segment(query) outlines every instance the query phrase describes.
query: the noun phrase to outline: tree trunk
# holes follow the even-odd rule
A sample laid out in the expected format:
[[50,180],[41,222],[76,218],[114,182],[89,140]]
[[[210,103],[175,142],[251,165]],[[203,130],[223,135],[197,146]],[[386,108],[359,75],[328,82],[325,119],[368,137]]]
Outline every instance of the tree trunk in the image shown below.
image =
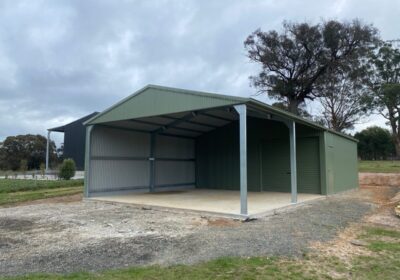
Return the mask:
[[395,146],[396,158],[398,158],[399,160],[400,156],[400,140],[399,136],[395,135],[394,138],[394,144]]
[[299,115],[299,109],[298,111],[299,107],[298,109],[300,103],[299,100],[295,99],[288,98],[288,111],[294,114]]
[[392,135],[395,148],[396,157],[397,159],[400,158],[400,135],[399,131],[400,127],[400,121],[397,122],[397,118],[396,118],[392,108],[388,107],[389,115],[389,120],[392,131]]

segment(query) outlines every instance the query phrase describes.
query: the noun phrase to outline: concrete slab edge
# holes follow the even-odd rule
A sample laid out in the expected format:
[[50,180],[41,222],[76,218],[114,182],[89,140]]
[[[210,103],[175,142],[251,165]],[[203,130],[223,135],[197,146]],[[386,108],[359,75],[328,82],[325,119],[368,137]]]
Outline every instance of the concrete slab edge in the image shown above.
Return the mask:
[[327,199],[327,196],[321,196],[313,199],[281,207],[258,213],[246,215],[228,213],[209,211],[190,209],[178,208],[163,206],[159,206],[143,204],[127,202],[119,202],[102,199],[98,197],[83,198],[83,201],[98,202],[106,203],[115,205],[122,204],[131,206],[137,208],[143,208],[151,210],[167,212],[178,213],[189,213],[202,216],[217,217],[221,218],[234,219],[242,220],[243,221],[251,219],[257,219],[270,216],[292,212],[293,211],[300,207],[311,204],[314,202]]

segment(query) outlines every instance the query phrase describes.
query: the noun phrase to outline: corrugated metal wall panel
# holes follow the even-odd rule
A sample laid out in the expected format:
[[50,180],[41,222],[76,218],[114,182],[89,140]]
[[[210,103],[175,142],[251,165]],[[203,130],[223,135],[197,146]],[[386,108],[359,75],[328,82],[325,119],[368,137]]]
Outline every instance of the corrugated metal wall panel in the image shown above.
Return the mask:
[[140,187],[148,187],[149,183],[149,161],[116,160],[91,160],[91,176],[90,181],[91,185],[90,192],[118,191],[116,190],[132,189]]
[[84,162],[85,146],[86,132],[86,128],[83,123],[97,114],[98,113],[93,113],[86,116],[64,126],[64,143],[63,158],[71,158],[75,161],[77,170],[84,170]]
[[[148,159],[150,152],[150,135],[146,133],[137,132],[120,129],[97,126],[93,129],[92,136],[91,147],[90,182],[90,193],[109,191],[113,191],[140,188],[148,188],[150,181],[150,164]],[[143,158],[142,160],[135,160],[129,159],[130,157]]]
[[[248,191],[290,191],[290,157],[289,134],[288,128],[281,122],[249,117],[248,122]],[[238,123],[235,122],[210,132],[198,138],[196,158],[197,168],[197,187],[201,188],[224,189],[239,189],[239,140]],[[320,193],[319,157],[319,144],[318,139],[309,144],[307,138],[319,133],[314,129],[310,129],[301,125],[297,125],[298,145],[297,153],[298,159],[298,192],[307,192]],[[303,167],[301,162],[307,162]]]
[[290,192],[291,189],[290,184],[290,159],[289,142],[287,138],[281,139],[273,139],[263,142],[261,146],[261,166],[260,166],[262,174],[262,190],[265,191]]
[[[181,138],[159,135],[156,136],[155,151],[155,155],[156,159],[155,165],[155,182],[156,186],[161,185],[176,185],[190,183],[195,183],[195,162],[190,160],[195,158],[195,140],[191,139]],[[184,160],[187,161],[177,161],[171,160],[165,161],[157,160],[160,158],[164,158]]]
[[193,183],[195,182],[195,162],[185,161],[157,161],[156,164],[156,170],[155,179],[156,185],[182,184]]
[[197,139],[196,152],[197,182],[197,188],[226,189],[234,190],[239,188],[239,141],[238,122],[234,122],[203,135]]
[[320,172],[319,137],[308,137],[306,138],[299,138],[297,148],[297,161],[298,183],[298,192],[303,193],[321,193],[321,176]]
[[[276,139],[265,142],[262,146],[262,189],[269,191],[282,191],[289,192],[291,191],[290,168],[290,148],[288,138],[280,139]],[[319,141],[318,137],[302,137],[297,139],[297,187],[299,193],[313,193],[320,194],[321,192],[319,146]]]
[[358,187],[358,171],[357,148],[357,143],[329,132],[325,132],[326,140],[325,147],[326,151],[327,179],[327,193],[332,194],[347,190],[353,189]]
[[146,133],[129,131],[120,129],[109,128],[105,127],[95,127],[93,131],[92,138],[92,156],[106,156],[145,157],[149,157],[150,153],[150,134]]
[[167,158],[190,159],[194,159],[195,155],[195,140],[191,139],[173,137],[160,135],[157,135],[156,138],[155,153],[155,157]]
[[[100,192],[124,190],[139,188],[146,190],[150,188],[150,134],[106,127],[95,127],[92,134],[90,180],[90,193]],[[155,188],[167,185],[177,185],[190,183],[195,184],[195,140],[191,139],[166,136],[162,135],[156,135],[155,142]]]

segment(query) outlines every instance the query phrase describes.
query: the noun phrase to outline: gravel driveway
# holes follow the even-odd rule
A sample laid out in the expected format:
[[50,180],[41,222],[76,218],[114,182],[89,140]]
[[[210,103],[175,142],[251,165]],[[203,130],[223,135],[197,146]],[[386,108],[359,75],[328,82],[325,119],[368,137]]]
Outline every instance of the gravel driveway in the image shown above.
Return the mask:
[[157,264],[165,265],[181,263],[188,264],[225,256],[252,256],[275,255],[298,256],[305,252],[310,242],[331,240],[340,229],[352,222],[357,221],[373,207],[358,191],[313,202],[307,205],[295,208],[287,213],[272,216],[245,223],[233,220],[201,217],[197,214],[166,212],[126,205],[92,201],[51,204],[40,204],[0,209],[0,275],[12,275],[36,272],[54,272],[61,273],[86,270],[92,271],[138,265]]

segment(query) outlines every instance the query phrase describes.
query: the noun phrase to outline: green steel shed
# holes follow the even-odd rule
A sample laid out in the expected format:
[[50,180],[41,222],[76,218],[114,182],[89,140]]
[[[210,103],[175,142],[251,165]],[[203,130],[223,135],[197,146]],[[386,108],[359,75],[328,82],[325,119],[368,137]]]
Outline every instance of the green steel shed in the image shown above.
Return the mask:
[[309,193],[329,195],[358,187],[357,162],[357,141],[351,137],[328,129],[319,125],[251,98],[246,98],[158,86],[148,85],[140,90],[85,122],[87,129],[85,157],[85,197],[93,197],[107,193],[121,193],[130,191],[145,192],[188,188],[240,190],[240,215],[247,215],[247,192],[259,192],[274,191],[291,193],[291,202],[296,204],[298,193]]

